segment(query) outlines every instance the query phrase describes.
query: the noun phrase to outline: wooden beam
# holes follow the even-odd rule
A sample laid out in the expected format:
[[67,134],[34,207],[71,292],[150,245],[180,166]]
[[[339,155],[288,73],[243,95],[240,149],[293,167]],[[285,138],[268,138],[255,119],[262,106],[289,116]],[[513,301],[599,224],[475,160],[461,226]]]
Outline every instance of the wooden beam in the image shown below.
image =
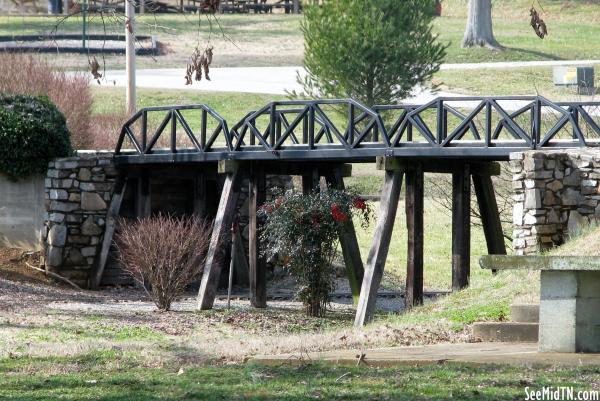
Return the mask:
[[258,228],[257,209],[265,202],[266,194],[266,176],[263,168],[258,164],[253,163],[251,167],[249,182],[249,274],[250,302],[253,307],[260,308],[264,308],[267,306],[266,263],[265,258],[260,255],[260,239],[258,233]]
[[94,274],[92,276],[90,286],[93,289],[97,289],[101,282],[108,258],[111,246],[113,242],[113,238],[116,227],[123,198],[127,184],[127,176],[119,175],[115,184],[115,188],[112,197],[106,216],[104,233],[100,251],[97,257]]
[[[436,159],[433,163],[432,159],[397,157],[388,157],[378,156],[376,159],[376,168],[379,170],[389,170],[402,169],[408,166],[421,162],[425,173],[452,173],[463,166],[464,162],[461,160],[444,160]],[[471,175],[494,176],[500,175],[501,171],[500,164],[496,162],[490,162],[470,161],[470,171]]]
[[[364,274],[364,269],[356,234],[355,228],[352,220],[347,220],[344,224],[343,230],[340,232],[339,239],[348,278],[355,305],[358,305],[361,287]],[[326,177],[327,184],[336,189],[344,190],[345,186],[340,169],[333,169]]]
[[199,291],[198,300],[198,307],[202,310],[210,309],[213,307],[222,268],[222,264],[226,247],[221,245],[229,243],[230,230],[240,192],[241,173],[237,168],[235,171],[226,174],[219,205],[213,227],[209,249]]
[[239,162],[235,160],[219,160],[218,163],[217,172],[220,174],[234,173],[238,171],[239,169],[240,162]]
[[308,167],[302,176],[302,186],[303,194],[306,195],[310,194],[314,190],[319,188],[320,182],[320,175],[318,167]]
[[406,174],[406,204],[405,202],[408,238],[406,288],[405,301],[405,306],[408,310],[414,306],[423,305],[423,280],[424,246],[423,217],[424,209],[424,177],[423,168],[421,163],[417,163],[407,169]]
[[147,170],[143,170],[137,180],[136,203],[136,217],[140,218],[147,217],[151,216],[151,199],[150,178]]
[[506,255],[507,254],[501,222],[493,184],[491,177],[487,176],[473,176],[473,184],[479,208],[483,228],[486,240],[488,254]]
[[461,290],[469,285],[470,270],[470,170],[469,164],[465,163],[462,168],[458,169],[453,173],[452,204],[452,287],[453,291]]
[[368,258],[364,277],[362,283],[361,291],[354,326],[359,327],[370,321],[374,314],[376,303],[378,289],[382,278],[390,243],[402,184],[403,171],[399,169],[385,171],[385,179],[381,193],[380,208],[377,224]]

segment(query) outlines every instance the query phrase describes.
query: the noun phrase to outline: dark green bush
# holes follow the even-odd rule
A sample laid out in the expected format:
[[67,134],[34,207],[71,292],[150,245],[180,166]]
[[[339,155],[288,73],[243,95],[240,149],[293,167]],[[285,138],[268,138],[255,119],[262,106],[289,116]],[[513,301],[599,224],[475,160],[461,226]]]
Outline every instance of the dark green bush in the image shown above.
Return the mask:
[[45,173],[48,163],[52,158],[70,156],[72,152],[69,133],[64,116],[46,96],[39,97],[20,95],[0,95],[0,171],[14,179],[24,177],[34,173]]

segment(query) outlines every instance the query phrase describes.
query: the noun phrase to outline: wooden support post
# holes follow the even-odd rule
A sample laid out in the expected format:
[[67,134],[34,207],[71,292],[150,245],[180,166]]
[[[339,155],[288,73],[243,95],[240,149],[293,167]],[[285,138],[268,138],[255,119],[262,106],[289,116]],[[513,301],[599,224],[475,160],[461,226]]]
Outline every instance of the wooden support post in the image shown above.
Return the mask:
[[203,172],[194,177],[194,187],[193,189],[194,193],[194,197],[193,206],[194,214],[202,217],[206,216],[207,209],[206,198],[206,178]]
[[249,269],[248,260],[243,240],[239,228],[235,233],[235,247],[234,252],[232,257],[234,260],[234,271],[236,283],[241,286],[249,285]]
[[423,223],[424,201],[424,177],[423,168],[421,162],[406,169],[406,204],[405,202],[408,237],[407,264],[405,307],[409,309],[414,306],[423,304],[423,286],[424,242]]
[[216,216],[213,226],[210,245],[202,278],[198,298],[198,307],[202,310],[211,309],[214,303],[215,298],[222,268],[222,263],[224,258],[225,248],[222,244],[228,244],[228,240],[237,202],[240,192],[241,173],[235,164],[228,161],[227,166],[223,166],[219,165],[219,171],[225,173],[226,175]]
[[136,217],[140,218],[147,217],[151,216],[151,203],[150,180],[149,175],[147,171],[142,171],[138,179],[136,201]]
[[319,188],[320,180],[320,174],[318,168],[314,167],[307,170],[302,176],[302,184],[303,194],[306,195],[310,194],[314,190]]
[[470,268],[470,168],[469,164],[464,164],[464,166],[453,173],[452,206],[452,288],[454,292],[469,286]]
[[488,254],[506,255],[507,254],[499,212],[491,176],[487,175],[472,175],[474,187],[487,246]]
[[267,304],[266,271],[266,262],[264,258],[260,256],[260,241],[258,233],[258,228],[257,209],[265,202],[266,192],[266,177],[264,168],[257,164],[253,164],[251,167],[249,183],[249,274],[250,302],[253,307],[260,308],[265,308]]
[[365,273],[362,283],[361,292],[354,325],[359,328],[371,320],[374,314],[376,303],[378,289],[382,278],[390,243],[400,195],[404,170],[402,167],[397,169],[385,171],[385,179],[381,195],[379,216],[367,262]]
[[117,223],[121,206],[127,183],[127,176],[120,175],[117,179],[109,208],[105,220],[105,228],[100,252],[98,255],[94,273],[91,280],[90,287],[93,289],[97,289],[100,285],[108,258],[110,248],[113,242],[113,238]]
[[[355,305],[358,305],[360,294],[361,286],[364,274],[364,269],[356,234],[355,228],[351,219],[344,223],[343,231],[340,232],[339,238],[347,274]],[[326,175],[327,184],[336,189],[344,190],[345,186],[340,168],[334,168],[331,172]]]

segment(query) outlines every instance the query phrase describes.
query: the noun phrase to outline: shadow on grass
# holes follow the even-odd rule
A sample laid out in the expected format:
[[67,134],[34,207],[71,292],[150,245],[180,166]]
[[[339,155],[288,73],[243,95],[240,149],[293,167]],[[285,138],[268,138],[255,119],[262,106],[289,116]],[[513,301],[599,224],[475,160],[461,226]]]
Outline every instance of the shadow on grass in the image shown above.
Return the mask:
[[534,50],[515,47],[504,47],[504,50],[508,50],[519,54],[526,55],[530,55],[543,58],[543,59],[548,60],[552,60],[556,61],[565,60],[564,58],[557,56],[553,54],[543,52]]

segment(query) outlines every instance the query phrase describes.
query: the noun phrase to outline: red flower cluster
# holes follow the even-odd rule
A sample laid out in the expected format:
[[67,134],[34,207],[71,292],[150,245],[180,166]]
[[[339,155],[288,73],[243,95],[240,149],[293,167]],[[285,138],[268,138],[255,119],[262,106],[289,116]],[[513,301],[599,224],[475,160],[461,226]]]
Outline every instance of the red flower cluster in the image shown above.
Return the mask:
[[274,204],[276,209],[280,207],[283,201],[283,196],[282,198],[281,196],[276,199]]
[[265,204],[260,207],[268,213],[272,213],[274,209],[272,205],[268,204]]
[[365,200],[360,197],[355,197],[353,200],[353,206],[358,209],[361,210],[362,210],[366,209],[366,205]]
[[336,203],[331,204],[331,212],[332,216],[335,221],[340,222],[346,221],[348,220],[348,216],[342,211]]

